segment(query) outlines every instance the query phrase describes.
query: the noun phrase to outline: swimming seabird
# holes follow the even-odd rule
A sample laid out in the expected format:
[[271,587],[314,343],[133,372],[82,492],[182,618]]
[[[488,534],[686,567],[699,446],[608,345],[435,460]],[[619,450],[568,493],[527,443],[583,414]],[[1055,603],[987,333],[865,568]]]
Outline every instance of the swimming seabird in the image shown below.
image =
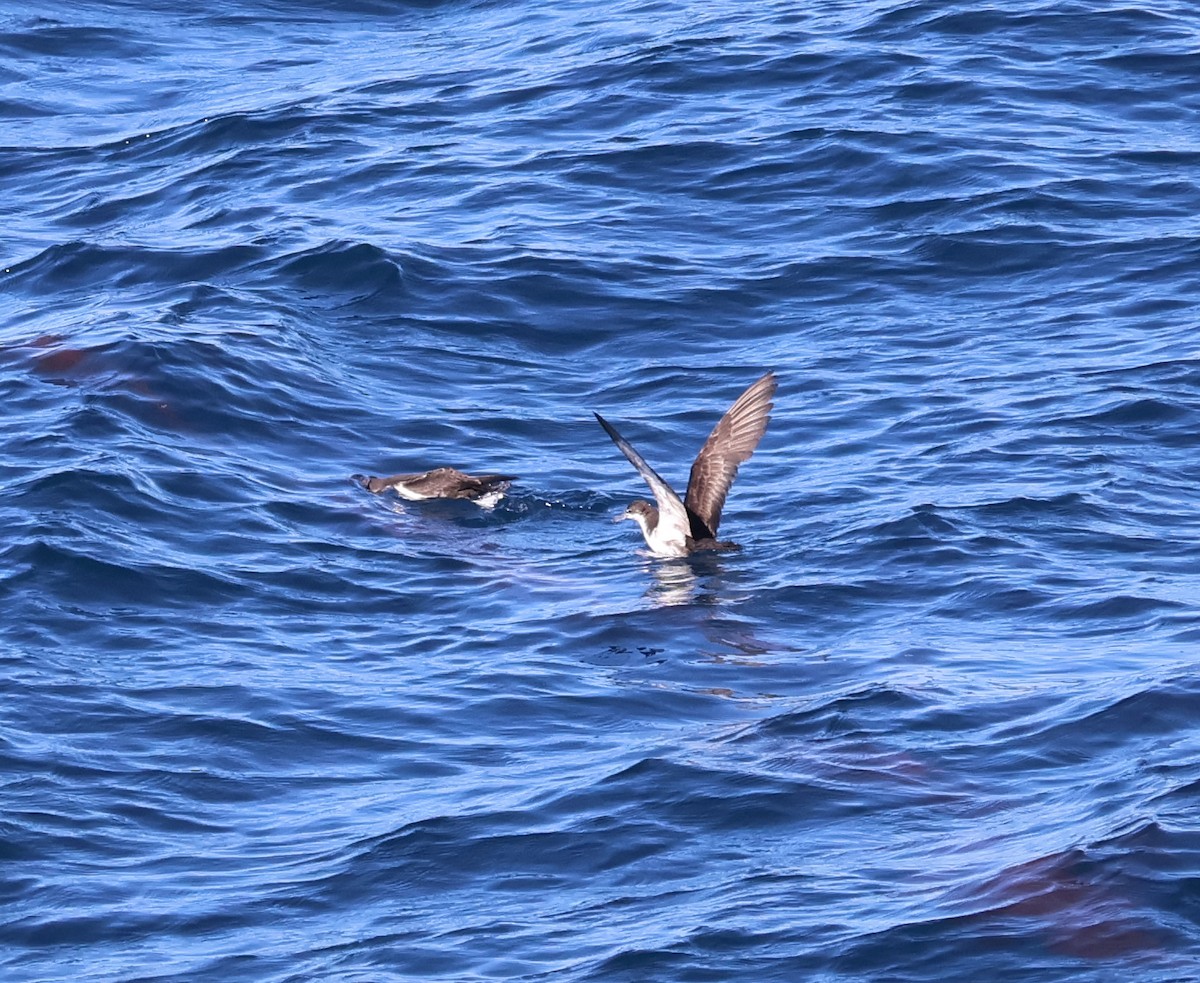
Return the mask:
[[392,490],[402,498],[411,501],[433,499],[466,499],[485,507],[495,506],[517,476],[490,474],[474,477],[451,467],[440,467],[425,472],[378,477],[355,474],[351,478],[370,492],[377,494]]
[[685,556],[694,551],[737,548],[737,544],[717,541],[716,535],[726,497],[740,465],[752,455],[765,432],[777,383],[773,372],[769,371],[742,393],[712,431],[693,463],[685,496],[682,500],[627,441],[598,413],[593,414],[616,445],[646,481],[654,495],[658,508],[643,500],[633,501],[616,521],[630,519],[638,524],[652,553],[662,556]]

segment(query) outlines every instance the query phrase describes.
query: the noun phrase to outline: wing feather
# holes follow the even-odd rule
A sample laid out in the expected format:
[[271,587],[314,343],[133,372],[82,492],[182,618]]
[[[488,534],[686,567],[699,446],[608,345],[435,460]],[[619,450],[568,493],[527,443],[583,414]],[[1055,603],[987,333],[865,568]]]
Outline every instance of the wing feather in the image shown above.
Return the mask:
[[691,535],[695,539],[715,539],[727,495],[739,468],[753,453],[766,430],[777,384],[775,374],[769,371],[744,391],[718,423],[704,444],[691,469],[685,500],[685,507],[692,521]]

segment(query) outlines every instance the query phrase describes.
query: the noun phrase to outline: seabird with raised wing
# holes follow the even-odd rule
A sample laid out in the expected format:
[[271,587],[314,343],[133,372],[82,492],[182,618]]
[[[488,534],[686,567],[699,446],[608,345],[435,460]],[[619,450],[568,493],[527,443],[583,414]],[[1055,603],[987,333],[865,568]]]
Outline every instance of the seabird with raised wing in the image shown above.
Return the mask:
[[693,463],[686,492],[683,499],[655,472],[621,434],[598,413],[593,414],[616,445],[646,481],[653,493],[657,507],[644,500],[633,501],[616,521],[630,519],[638,524],[652,553],[660,556],[681,557],[697,551],[738,548],[736,543],[718,541],[716,537],[726,497],[739,468],[753,453],[765,433],[777,384],[774,373],[769,371],[742,393],[712,431]]

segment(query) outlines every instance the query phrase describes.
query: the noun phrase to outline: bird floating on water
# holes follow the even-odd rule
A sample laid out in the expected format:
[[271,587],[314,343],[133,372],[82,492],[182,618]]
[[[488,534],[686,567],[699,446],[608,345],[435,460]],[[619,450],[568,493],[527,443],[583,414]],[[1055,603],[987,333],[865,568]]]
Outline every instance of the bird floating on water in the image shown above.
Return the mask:
[[402,498],[412,501],[434,499],[458,499],[469,500],[485,508],[495,507],[513,481],[517,480],[516,476],[500,474],[488,474],[475,477],[451,467],[439,467],[425,472],[378,477],[355,474],[351,478],[368,491],[377,494],[392,490]]
[[683,499],[651,468],[637,451],[598,413],[593,414],[616,445],[646,481],[654,495],[657,507],[644,500],[633,501],[616,521],[630,519],[638,524],[652,553],[660,556],[681,557],[696,551],[738,548],[736,543],[717,541],[716,537],[726,497],[740,465],[752,455],[765,432],[777,383],[773,372],[769,371],[742,393],[712,431],[693,463],[686,492]]

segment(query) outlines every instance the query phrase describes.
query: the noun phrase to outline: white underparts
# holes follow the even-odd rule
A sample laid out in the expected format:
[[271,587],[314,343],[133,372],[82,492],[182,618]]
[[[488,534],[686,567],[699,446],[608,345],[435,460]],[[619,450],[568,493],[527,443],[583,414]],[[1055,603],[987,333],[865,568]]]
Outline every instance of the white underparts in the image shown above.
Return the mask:
[[658,556],[671,557],[679,557],[688,555],[686,541],[678,538],[672,538],[660,522],[652,531],[647,529],[645,514],[636,513],[628,516],[638,523],[651,552]]
[[[424,501],[439,497],[420,494],[415,492],[407,487],[402,483],[397,483],[391,487],[400,498],[410,501]],[[468,499],[485,510],[494,508],[504,496],[504,492],[496,490],[485,494],[475,499]]]
[[482,508],[491,509],[495,507],[504,496],[503,491],[493,491],[485,494],[477,499],[473,500],[475,504]]

